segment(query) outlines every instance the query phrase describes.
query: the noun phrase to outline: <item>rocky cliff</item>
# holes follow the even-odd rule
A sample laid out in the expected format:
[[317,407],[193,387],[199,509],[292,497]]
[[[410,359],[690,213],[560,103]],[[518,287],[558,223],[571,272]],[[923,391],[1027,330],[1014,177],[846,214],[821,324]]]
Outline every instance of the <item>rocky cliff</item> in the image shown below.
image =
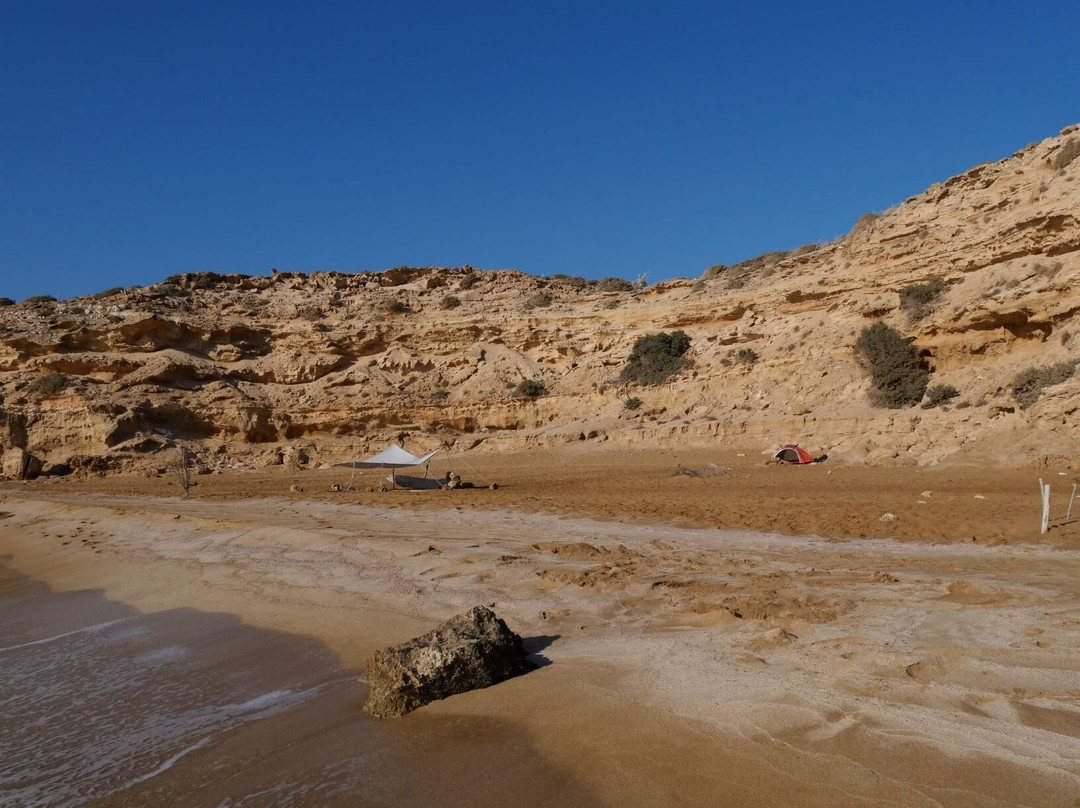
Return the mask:
[[[272,462],[289,446],[314,459],[346,458],[404,436],[414,451],[447,442],[478,451],[585,440],[623,447],[696,442],[757,449],[793,440],[854,462],[935,463],[948,459],[1017,464],[1080,460],[1080,375],[1047,387],[1037,401],[1022,409],[1012,391],[1013,380],[1020,371],[1080,357],[1080,175],[1080,126],[944,182],[878,216],[866,216],[842,239],[650,286],[461,268],[398,268],[379,273],[272,273],[268,276],[185,274],[152,285],[68,300],[34,299],[0,308],[0,445],[44,459],[46,470],[126,468],[160,462],[161,452],[183,441],[206,467]],[[932,383],[952,385],[960,394],[940,407],[891,410],[870,405],[868,374],[852,352],[859,332],[880,319],[912,339],[933,372]],[[639,336],[677,329],[690,335],[693,366],[657,388],[626,386],[619,374]],[[919,310],[899,305],[903,289],[936,279],[945,284],[935,301]],[[549,394],[525,399],[515,390],[523,378],[540,381]],[[624,407],[630,397],[643,402],[636,411]]]

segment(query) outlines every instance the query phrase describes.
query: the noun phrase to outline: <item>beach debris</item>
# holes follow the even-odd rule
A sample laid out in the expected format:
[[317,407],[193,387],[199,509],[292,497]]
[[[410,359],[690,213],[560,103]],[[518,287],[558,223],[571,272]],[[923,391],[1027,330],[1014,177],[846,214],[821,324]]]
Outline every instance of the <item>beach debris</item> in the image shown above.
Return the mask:
[[932,496],[933,492],[930,490],[926,490],[926,491],[921,492],[920,497],[924,499],[928,499]]
[[727,476],[731,474],[731,470],[713,463],[709,463],[695,469],[691,469],[679,464],[672,476],[683,476],[695,478]]
[[302,493],[304,489],[299,485],[294,483],[290,487],[290,492],[295,493]]
[[879,521],[884,522],[892,522],[897,520],[898,518],[896,515],[890,512],[886,512],[879,517]]
[[490,686],[533,670],[538,666],[526,656],[521,637],[515,633],[488,607],[477,606],[468,612],[452,618],[428,633],[397,646],[375,651],[367,661],[365,672],[371,689],[363,710],[371,716],[380,719],[402,716],[423,705],[457,694]]

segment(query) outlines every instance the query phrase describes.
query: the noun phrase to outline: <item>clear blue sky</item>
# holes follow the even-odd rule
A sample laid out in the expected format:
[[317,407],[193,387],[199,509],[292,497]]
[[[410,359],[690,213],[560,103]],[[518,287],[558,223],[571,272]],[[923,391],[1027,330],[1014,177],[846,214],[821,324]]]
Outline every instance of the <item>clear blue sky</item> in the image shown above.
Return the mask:
[[535,274],[668,278],[697,276],[708,266],[838,236],[867,211],[884,209],[974,164],[1001,158],[1080,119],[1080,2],[876,3],[562,2],[209,2],[0,0],[0,296],[74,295],[155,281],[183,271],[378,270],[401,264],[516,268]]

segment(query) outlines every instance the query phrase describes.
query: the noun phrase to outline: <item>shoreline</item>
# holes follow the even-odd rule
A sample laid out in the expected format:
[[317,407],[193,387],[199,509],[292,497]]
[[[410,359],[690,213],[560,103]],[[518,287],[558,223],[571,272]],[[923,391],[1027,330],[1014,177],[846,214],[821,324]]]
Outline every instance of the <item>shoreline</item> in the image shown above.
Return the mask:
[[[1018,804],[1066,805],[1067,785],[1080,775],[1080,709],[1073,684],[1080,673],[1080,629],[1065,618],[1078,593],[1080,554],[1056,544],[903,543],[877,540],[838,541],[490,509],[407,509],[388,497],[389,506],[275,498],[244,501],[114,498],[58,491],[49,502],[33,496],[5,497],[0,546],[17,570],[56,589],[101,588],[106,596],[147,612],[179,607],[236,614],[250,627],[314,636],[346,667],[359,667],[373,648],[400,642],[477,603],[487,603],[552,664],[516,680],[421,709],[424,721],[463,716],[512,722],[546,762],[605,804],[648,804],[643,795],[675,804],[837,804],[852,796],[879,804],[912,805],[931,796],[948,805],[991,796]],[[717,771],[717,755],[739,771]]]

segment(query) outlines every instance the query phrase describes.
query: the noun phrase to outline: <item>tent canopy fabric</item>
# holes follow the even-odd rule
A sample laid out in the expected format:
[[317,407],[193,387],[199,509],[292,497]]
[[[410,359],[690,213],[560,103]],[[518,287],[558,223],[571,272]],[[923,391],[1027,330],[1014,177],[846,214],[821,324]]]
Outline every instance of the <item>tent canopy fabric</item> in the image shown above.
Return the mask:
[[423,465],[443,447],[441,447],[421,457],[414,456],[397,445],[393,444],[378,454],[364,460],[345,463],[340,465],[353,468],[397,468]]
[[800,446],[793,444],[789,444],[780,447],[772,456],[772,459],[794,464],[807,464],[816,462],[816,459],[806,450]]

